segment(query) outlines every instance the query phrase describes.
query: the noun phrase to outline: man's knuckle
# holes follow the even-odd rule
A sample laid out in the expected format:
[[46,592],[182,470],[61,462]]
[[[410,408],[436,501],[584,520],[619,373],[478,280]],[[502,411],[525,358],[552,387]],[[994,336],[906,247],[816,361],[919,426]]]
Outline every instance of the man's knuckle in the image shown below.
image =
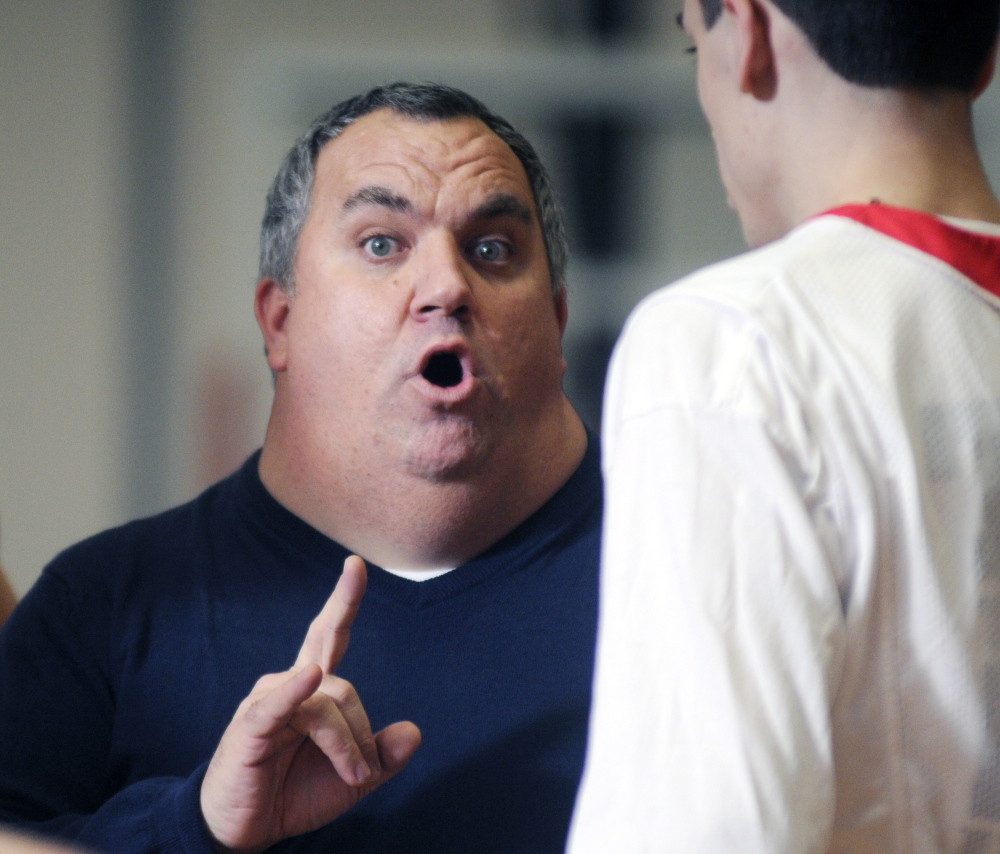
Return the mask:
[[338,706],[350,705],[358,701],[358,695],[352,683],[342,678],[333,676],[328,678],[327,684],[324,687],[325,692],[331,697]]
[[331,729],[327,734],[327,743],[329,748],[334,754],[341,755],[351,755],[356,749],[356,745],[352,737],[349,732],[342,728],[338,727]]

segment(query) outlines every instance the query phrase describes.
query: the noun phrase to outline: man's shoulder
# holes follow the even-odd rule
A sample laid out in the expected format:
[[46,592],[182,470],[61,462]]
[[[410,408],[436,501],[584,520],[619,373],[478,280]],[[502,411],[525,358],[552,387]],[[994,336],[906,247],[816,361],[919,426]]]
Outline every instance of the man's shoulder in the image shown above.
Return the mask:
[[843,217],[822,216],[807,221],[783,237],[763,246],[705,266],[651,293],[633,311],[631,320],[654,317],[683,309],[683,304],[710,306],[717,312],[757,313],[775,301],[777,292],[791,279],[811,278],[818,269],[836,276],[837,260],[844,257],[844,253],[868,240],[883,241],[880,236]]
[[651,294],[632,312],[615,352],[615,362],[630,367],[617,370],[617,387],[627,379],[629,397],[645,406],[730,407],[763,381],[769,387],[775,379],[802,384],[789,374],[810,361],[802,355],[824,345],[822,324],[818,322],[812,294],[818,289],[840,286],[839,266],[845,256],[851,256],[864,237],[854,223],[835,217],[820,217],[804,224],[785,237],[770,244],[701,269]]
[[92,535],[65,549],[54,558],[44,572],[68,583],[125,583],[129,575],[160,565],[178,565],[178,555],[188,555],[198,545],[200,531],[213,530],[220,534],[228,527],[227,518],[231,518],[242,469],[204,490],[198,497],[156,514],[130,521]]

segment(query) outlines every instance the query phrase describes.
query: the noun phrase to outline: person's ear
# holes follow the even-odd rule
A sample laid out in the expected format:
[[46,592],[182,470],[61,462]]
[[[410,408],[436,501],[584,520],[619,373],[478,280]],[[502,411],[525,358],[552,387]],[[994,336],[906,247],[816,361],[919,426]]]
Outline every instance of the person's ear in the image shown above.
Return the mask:
[[977,99],[987,89],[991,82],[994,74],[997,56],[998,44],[999,43],[995,42],[986,62],[980,71],[975,84],[972,94],[972,100]]
[[777,64],[772,40],[770,10],[763,0],[723,0],[725,10],[733,16],[738,54],[740,91],[762,101],[772,100],[777,90]]
[[273,279],[265,278],[258,282],[255,293],[254,312],[263,336],[268,365],[274,373],[285,371],[287,367],[287,326],[291,305],[289,294]]
[[567,294],[564,286],[559,292],[554,295],[554,304],[557,321],[561,337],[565,331],[568,320],[568,311]]

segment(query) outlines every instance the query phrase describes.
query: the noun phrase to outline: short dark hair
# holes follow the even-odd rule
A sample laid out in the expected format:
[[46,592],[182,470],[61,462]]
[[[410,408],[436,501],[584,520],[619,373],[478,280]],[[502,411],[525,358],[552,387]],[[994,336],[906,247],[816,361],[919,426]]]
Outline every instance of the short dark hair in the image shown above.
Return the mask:
[[437,121],[466,117],[478,118],[511,149],[524,167],[539,215],[553,291],[558,294],[565,288],[568,251],[564,224],[549,177],[531,143],[506,120],[491,111],[477,99],[460,90],[439,84],[396,83],[377,87],[335,105],[317,118],[286,155],[268,193],[260,237],[259,277],[274,279],[286,293],[294,290],[293,271],[298,237],[306,217],[317,158],[323,146],[362,116],[383,109],[389,109],[402,116],[420,120]]
[[[772,0],[803,31],[820,57],[839,75],[850,82],[863,86],[972,91],[996,41],[1000,19],[1000,0]],[[706,27],[712,27],[721,13],[723,0],[700,0]]]

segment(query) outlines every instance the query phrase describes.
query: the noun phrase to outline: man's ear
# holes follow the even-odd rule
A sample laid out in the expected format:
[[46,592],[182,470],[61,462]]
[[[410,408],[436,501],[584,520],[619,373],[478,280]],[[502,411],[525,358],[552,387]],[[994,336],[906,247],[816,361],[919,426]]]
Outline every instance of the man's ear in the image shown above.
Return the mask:
[[564,286],[558,293],[554,295],[554,304],[557,321],[561,337],[565,331],[568,320],[568,312],[567,293]]
[[777,92],[777,68],[775,52],[771,39],[770,8],[761,0],[723,0],[724,7],[733,17],[737,41],[740,91],[762,101],[770,101]]
[[268,364],[273,372],[281,372],[287,368],[287,326],[291,305],[290,297],[274,279],[264,278],[258,282],[255,293],[254,310],[257,321],[262,333]]
[[993,79],[996,63],[998,47],[998,43],[995,42],[987,60],[983,67],[980,71],[975,84],[972,94],[972,99],[975,100],[987,89]]

